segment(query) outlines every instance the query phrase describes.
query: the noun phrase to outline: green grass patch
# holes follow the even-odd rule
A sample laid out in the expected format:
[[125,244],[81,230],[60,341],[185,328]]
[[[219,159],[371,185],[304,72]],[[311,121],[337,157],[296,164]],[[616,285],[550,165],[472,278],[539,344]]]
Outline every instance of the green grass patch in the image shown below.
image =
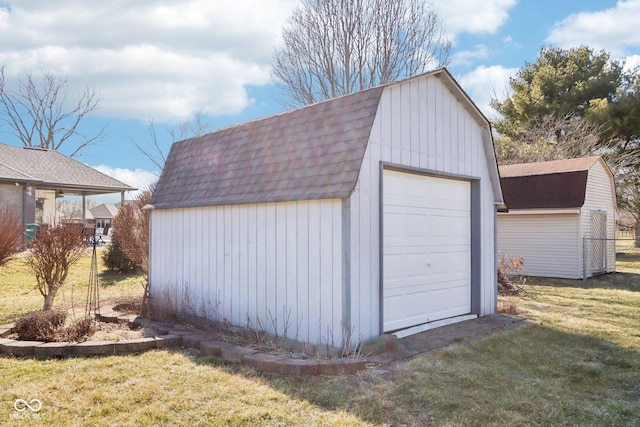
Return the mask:
[[[640,420],[640,275],[614,274],[583,281],[529,278],[526,296],[516,297],[519,314],[534,323],[468,344],[458,344],[439,353],[419,356],[406,363],[370,369],[353,376],[296,378],[264,375],[247,368],[222,366],[214,358],[193,356],[184,351],[154,351],[137,355],[58,360],[41,360],[0,357],[0,424],[15,422],[14,399],[40,399],[43,405],[39,419],[23,423],[54,425],[300,425],[309,426],[342,425],[529,426],[639,426]],[[0,318],[9,320],[33,307],[38,308],[42,301],[18,259],[7,266],[2,274],[0,292]],[[140,277],[103,275],[109,283],[102,286],[103,298],[115,298],[142,291]],[[77,293],[86,292],[89,262],[84,260],[73,273]]]

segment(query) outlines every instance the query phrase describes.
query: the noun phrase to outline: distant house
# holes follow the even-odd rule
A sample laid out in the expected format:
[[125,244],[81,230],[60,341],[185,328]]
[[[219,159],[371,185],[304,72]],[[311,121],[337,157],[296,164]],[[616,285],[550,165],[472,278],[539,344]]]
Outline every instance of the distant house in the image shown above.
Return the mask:
[[82,196],[82,211],[79,216],[82,220],[87,220],[85,197],[99,194],[120,193],[123,200],[125,191],[134,191],[134,188],[104,174],[58,152],[32,148],[12,146],[0,143],[0,208],[11,210],[20,218],[23,224],[35,223],[44,224],[56,221],[56,198],[64,196]]
[[199,315],[269,330],[300,341],[337,346],[412,327],[414,331],[495,313],[496,301],[495,217],[503,201],[489,123],[447,71],[440,70],[228,128],[173,144],[151,201],[149,280],[151,301],[195,310]]
[[109,228],[113,226],[114,219],[119,211],[119,205],[113,204],[101,204],[90,209],[91,214],[95,220],[96,228]]
[[524,275],[577,279],[615,270],[615,250],[613,240],[603,240],[615,238],[616,210],[617,210],[614,177],[602,158],[596,156],[584,158],[502,166],[500,168],[502,190],[509,213],[498,213],[498,255],[524,256]]

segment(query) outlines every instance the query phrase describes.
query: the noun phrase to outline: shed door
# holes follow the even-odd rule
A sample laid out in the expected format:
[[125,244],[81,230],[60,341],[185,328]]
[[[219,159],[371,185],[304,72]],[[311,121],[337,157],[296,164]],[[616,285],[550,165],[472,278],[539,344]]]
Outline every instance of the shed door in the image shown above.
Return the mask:
[[471,313],[471,229],[470,224],[471,202],[469,182],[388,170],[383,171],[383,327],[385,332],[446,318]]
[[606,269],[606,236],[606,212],[602,211],[591,211],[591,237],[590,241],[591,263],[591,273],[596,274],[605,273]]

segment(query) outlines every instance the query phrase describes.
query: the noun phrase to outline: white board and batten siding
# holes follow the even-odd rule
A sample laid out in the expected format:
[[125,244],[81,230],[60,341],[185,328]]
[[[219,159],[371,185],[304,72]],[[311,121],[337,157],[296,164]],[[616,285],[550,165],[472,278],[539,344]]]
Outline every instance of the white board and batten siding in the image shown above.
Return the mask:
[[[614,182],[611,173],[605,165],[603,160],[599,160],[588,170],[587,186],[585,196],[585,202],[581,210],[581,236],[586,237],[591,237],[591,211],[603,211],[606,215],[606,239],[615,239],[616,217],[616,206]],[[606,272],[611,272],[615,271],[615,245],[611,240],[606,245]]]
[[580,226],[579,216],[577,210],[573,213],[555,214],[548,213],[528,214],[498,214],[499,231],[498,236],[498,256],[512,256],[525,258],[522,274],[531,276],[550,277],[582,278],[581,257],[581,240],[579,236]]
[[152,240],[151,251],[154,262],[150,266],[150,279],[154,284],[151,297],[179,304],[176,308],[194,312],[200,316],[268,331],[306,342],[339,346],[342,335],[342,199],[328,199],[290,202],[155,210],[151,218]]
[[357,185],[350,198],[351,248],[350,291],[352,332],[357,337],[367,338],[376,336],[383,332],[381,313],[382,300],[380,278],[380,245],[382,240],[380,234],[380,168],[381,162],[418,169],[448,176],[460,177],[464,180],[480,180],[480,224],[477,231],[481,243],[492,242],[489,247],[483,247],[480,263],[482,289],[479,298],[479,316],[493,313],[495,309],[495,287],[496,279],[494,238],[495,220],[494,191],[488,171],[493,167],[486,148],[486,141],[490,136],[488,126],[484,125],[466,108],[467,102],[460,102],[441,80],[434,76],[410,80],[385,88],[380,101]]

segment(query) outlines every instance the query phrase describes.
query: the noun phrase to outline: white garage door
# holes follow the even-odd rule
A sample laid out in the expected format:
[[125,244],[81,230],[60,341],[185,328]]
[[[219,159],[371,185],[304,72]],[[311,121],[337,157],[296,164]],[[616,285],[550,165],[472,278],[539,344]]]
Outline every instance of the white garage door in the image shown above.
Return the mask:
[[383,260],[383,312],[385,332],[442,319],[471,313],[471,277],[470,182],[433,177],[388,170],[383,171],[383,227],[384,237]]

